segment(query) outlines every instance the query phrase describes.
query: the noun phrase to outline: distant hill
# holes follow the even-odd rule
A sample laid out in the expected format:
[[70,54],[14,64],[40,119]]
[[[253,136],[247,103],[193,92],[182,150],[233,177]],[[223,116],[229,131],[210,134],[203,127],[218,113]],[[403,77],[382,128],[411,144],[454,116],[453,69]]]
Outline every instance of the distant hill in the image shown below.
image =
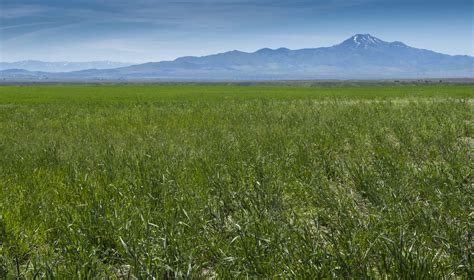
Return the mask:
[[469,78],[474,77],[474,57],[468,56],[453,56],[422,49],[412,48],[401,42],[387,42],[367,34],[357,34],[337,45],[328,47],[293,50],[284,48],[274,49],[265,48],[252,53],[235,51],[200,57],[182,57],[172,61],[154,62],[112,69],[98,70],[87,70],[64,73],[50,73],[0,72],[0,79],[7,80],[31,80],[33,76],[37,76],[39,80],[213,80],[285,80],[308,79],[399,79],[422,78]]
[[130,66],[132,64],[128,63],[105,61],[78,62],[48,62],[33,60],[24,60],[26,61],[10,62],[0,62],[0,70],[14,69],[18,69],[30,71],[55,72],[67,72],[83,70],[90,69],[110,69],[114,68]]

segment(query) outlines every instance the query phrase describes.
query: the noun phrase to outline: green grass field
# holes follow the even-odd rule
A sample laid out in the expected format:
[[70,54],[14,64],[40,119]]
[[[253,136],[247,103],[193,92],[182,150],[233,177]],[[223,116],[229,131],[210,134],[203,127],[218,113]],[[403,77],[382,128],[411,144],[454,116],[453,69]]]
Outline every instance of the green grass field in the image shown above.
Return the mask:
[[0,278],[102,279],[225,278],[349,278],[430,279],[445,278],[474,279],[473,248],[474,191],[473,178],[474,86],[420,86],[320,87],[206,85],[103,85],[59,86],[0,86]]

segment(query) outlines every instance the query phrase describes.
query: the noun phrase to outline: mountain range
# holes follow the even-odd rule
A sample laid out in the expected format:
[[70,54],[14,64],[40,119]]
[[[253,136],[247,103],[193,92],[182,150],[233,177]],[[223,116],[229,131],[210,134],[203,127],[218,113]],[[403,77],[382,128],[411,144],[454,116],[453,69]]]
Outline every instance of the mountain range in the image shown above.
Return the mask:
[[264,48],[252,53],[237,51],[233,51],[201,57],[182,57],[172,61],[153,62],[110,69],[88,69],[79,71],[52,73],[52,71],[27,71],[27,69],[11,69],[0,71],[0,79],[6,81],[80,81],[123,80],[127,81],[164,80],[286,80],[309,79],[378,79],[419,78],[474,78],[474,57],[463,55],[453,56],[411,47],[401,42],[387,42],[368,34],[357,34],[339,44],[329,47],[312,48],[296,50],[292,50],[285,48],[274,49]]
[[108,61],[101,61],[79,62],[69,62],[65,61],[61,62],[47,62],[35,60],[24,60],[26,61],[10,62],[0,62],[0,70],[15,69],[20,69],[30,71],[57,72],[67,72],[83,70],[88,69],[109,69],[129,66],[133,64],[127,63]]

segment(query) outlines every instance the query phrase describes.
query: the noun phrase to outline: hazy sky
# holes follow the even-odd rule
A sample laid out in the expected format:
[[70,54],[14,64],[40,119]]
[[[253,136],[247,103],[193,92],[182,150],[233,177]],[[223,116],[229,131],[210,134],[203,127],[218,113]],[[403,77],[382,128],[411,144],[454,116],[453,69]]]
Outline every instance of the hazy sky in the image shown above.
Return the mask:
[[385,41],[402,41],[411,46],[430,49],[449,54],[465,54],[474,55],[473,18],[474,11],[472,0],[353,0],[219,0],[94,0],[0,0],[0,61],[13,61],[31,59],[53,61],[73,61],[108,60],[130,62],[161,61],[187,55],[203,55],[232,50],[254,51],[264,47],[286,47],[294,49],[334,45],[357,33],[369,33]]

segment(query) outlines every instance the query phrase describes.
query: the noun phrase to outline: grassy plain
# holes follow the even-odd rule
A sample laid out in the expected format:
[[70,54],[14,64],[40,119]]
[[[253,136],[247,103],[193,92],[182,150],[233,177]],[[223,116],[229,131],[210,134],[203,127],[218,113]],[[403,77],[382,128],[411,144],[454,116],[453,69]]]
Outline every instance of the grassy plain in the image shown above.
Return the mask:
[[0,86],[0,278],[28,278],[41,277],[61,279],[109,278],[207,278],[256,277],[315,278],[330,277],[353,278],[473,278],[473,164],[473,86],[435,86],[310,87],[211,85],[67,85],[61,86]]

